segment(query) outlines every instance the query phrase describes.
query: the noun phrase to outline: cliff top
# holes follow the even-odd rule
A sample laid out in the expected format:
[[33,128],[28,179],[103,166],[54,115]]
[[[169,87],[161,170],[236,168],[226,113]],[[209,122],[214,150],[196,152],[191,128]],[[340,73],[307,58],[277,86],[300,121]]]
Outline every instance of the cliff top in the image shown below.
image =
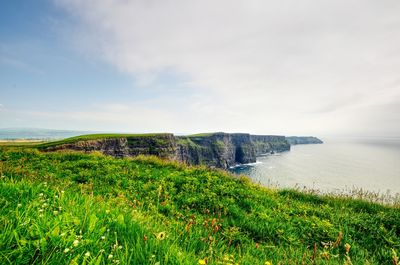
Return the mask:
[[48,142],[37,145],[37,147],[41,148],[45,148],[59,145],[73,143],[81,141],[95,140],[100,139],[115,138],[136,137],[147,137],[164,136],[173,135],[169,133],[149,133],[147,134],[90,134],[77,136],[64,139],[61,140]]

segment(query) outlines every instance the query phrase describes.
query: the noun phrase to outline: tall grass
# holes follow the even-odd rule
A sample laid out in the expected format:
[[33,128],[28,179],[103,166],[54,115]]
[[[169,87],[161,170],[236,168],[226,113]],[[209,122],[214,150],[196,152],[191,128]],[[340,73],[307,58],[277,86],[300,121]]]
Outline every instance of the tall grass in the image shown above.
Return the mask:
[[385,206],[360,200],[322,196],[291,190],[268,189],[252,183],[245,177],[236,178],[226,172],[199,167],[189,167],[151,157],[140,157],[132,159],[116,159],[98,154],[84,154],[68,152],[43,154],[37,151],[25,149],[0,149],[0,229],[0,264],[216,264],[394,264],[400,249],[400,212],[398,206]]

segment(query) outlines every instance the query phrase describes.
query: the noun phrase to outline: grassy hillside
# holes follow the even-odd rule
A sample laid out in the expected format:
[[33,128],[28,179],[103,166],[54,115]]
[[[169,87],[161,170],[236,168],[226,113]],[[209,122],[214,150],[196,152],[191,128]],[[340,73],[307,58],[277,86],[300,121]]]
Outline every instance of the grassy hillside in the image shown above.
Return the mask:
[[389,207],[357,200],[316,196],[289,190],[272,190],[254,185],[245,178],[236,178],[225,172],[198,167],[188,167],[150,157],[139,157],[132,159],[116,159],[98,154],[63,153],[41,153],[35,150],[2,148],[0,152],[0,264],[180,264],[393,264],[400,247],[400,210],[396,207]]
[[37,145],[38,148],[46,148],[59,145],[66,144],[75,143],[81,141],[95,140],[111,138],[128,138],[135,137],[133,138],[142,137],[152,137],[168,135],[167,133],[152,133],[154,134],[148,133],[150,134],[90,134],[77,136],[64,139],[61,140],[48,142]]

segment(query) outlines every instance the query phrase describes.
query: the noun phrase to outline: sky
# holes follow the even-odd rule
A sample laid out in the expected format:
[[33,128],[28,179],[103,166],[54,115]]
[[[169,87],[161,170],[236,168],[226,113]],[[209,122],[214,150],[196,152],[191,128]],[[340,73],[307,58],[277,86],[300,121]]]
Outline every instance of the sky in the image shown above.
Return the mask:
[[257,0],[191,0],[5,0],[0,2],[0,128],[21,127],[122,132],[158,132],[191,133],[219,131],[266,134],[332,136],[400,136],[400,0],[375,1],[369,0],[287,0],[281,1]]

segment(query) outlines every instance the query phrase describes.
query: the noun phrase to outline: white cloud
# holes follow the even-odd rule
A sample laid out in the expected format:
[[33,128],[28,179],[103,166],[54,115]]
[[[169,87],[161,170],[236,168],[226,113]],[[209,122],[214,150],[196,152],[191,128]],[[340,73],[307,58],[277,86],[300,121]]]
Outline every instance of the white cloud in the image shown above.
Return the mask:
[[[400,63],[400,2],[396,0],[382,1],[349,0],[327,1],[260,1],[205,0],[200,1],[168,0],[164,1],[56,0],[58,4],[78,18],[80,30],[75,37],[81,47],[95,56],[100,56],[123,71],[132,74],[144,84],[151,85],[157,76],[167,71],[172,71],[189,77],[189,82],[185,81],[186,86],[195,87],[195,95],[183,101],[176,100],[164,111],[179,118],[174,118],[176,130],[188,128],[192,130],[211,130],[219,126],[219,130],[243,130],[265,133],[278,130],[282,133],[323,133],[334,131],[351,132],[352,121],[365,118],[362,110],[374,105],[387,105],[392,98],[400,95],[399,73]],[[363,130],[368,129],[371,124],[365,123]],[[160,100],[164,100],[167,95],[160,95]],[[159,116],[150,116],[160,122]],[[392,125],[387,128],[393,130]],[[400,131],[397,125],[395,130]]]

